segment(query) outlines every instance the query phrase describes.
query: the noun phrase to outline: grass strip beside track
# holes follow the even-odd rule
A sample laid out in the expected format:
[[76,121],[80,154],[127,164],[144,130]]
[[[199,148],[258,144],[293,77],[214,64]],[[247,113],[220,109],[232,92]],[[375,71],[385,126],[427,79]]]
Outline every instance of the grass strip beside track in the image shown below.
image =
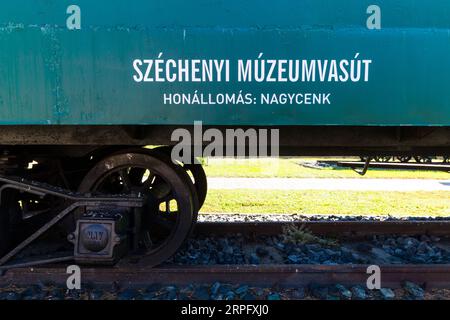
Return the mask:
[[450,192],[445,191],[433,192],[391,192],[359,191],[342,191],[308,190],[293,191],[285,190],[241,190],[209,190],[207,199],[201,211],[209,213],[268,213],[318,215],[370,215],[385,216],[389,215],[398,217],[415,216],[450,216]]
[[[368,173],[364,176],[359,175],[349,168],[334,167],[314,168],[306,167],[301,164],[307,162],[314,163],[318,159],[298,158],[288,158],[272,159],[268,158],[258,159],[217,159],[212,158],[204,160],[204,167],[208,177],[247,177],[251,178],[264,177],[293,178],[374,178],[429,179],[450,179],[450,173],[439,171],[396,170],[390,169],[369,169]],[[342,160],[349,161],[349,159],[343,159]]]

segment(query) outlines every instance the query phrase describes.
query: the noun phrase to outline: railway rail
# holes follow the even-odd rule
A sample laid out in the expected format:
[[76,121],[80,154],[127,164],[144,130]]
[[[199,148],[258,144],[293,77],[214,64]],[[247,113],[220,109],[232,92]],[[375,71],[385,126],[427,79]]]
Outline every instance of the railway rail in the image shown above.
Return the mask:
[[[371,162],[370,165],[371,168],[392,169],[415,170],[440,171],[450,172],[450,163],[413,163],[391,162]],[[338,162],[332,161],[320,161],[322,162],[335,164],[340,167],[355,168],[361,168],[365,166],[365,162],[357,161],[342,161]]]
[[356,237],[362,237],[387,234],[418,235],[450,236],[450,220],[409,220],[405,221],[399,220],[377,221],[325,221],[305,221],[283,222],[234,222],[230,223],[216,222],[203,222],[196,225],[195,231],[197,234],[208,235],[212,234],[217,235],[224,235],[238,233],[264,235],[274,235],[282,233],[283,227],[288,224],[300,227],[304,227],[313,233],[321,236]]
[[[141,287],[155,283],[179,286],[194,283],[212,283],[217,282],[258,286],[292,287],[305,286],[312,283],[326,285],[338,283],[346,285],[364,285],[368,276],[367,272],[368,264],[315,265],[311,264],[266,264],[256,265],[246,264],[224,265],[172,265],[168,264],[153,268],[136,263],[120,262],[115,267],[82,267],[82,275],[83,283],[90,283],[100,287],[109,286],[114,282],[126,287]],[[422,235],[444,237],[450,234],[450,220],[419,220],[395,221],[309,221],[287,222],[199,222],[194,231],[195,236],[242,234],[248,235],[268,236],[280,234],[286,224],[301,226],[308,229],[315,235],[357,239],[368,236],[398,234],[411,236]],[[428,288],[450,288],[450,264],[385,264],[380,266],[384,287],[399,288],[406,280],[423,285]],[[25,267],[8,270],[0,278],[0,285],[5,286],[9,284],[20,285],[27,285],[45,282],[63,284],[67,279],[66,266],[69,262],[38,267]]]
[[[82,268],[82,282],[102,287],[109,286],[114,282],[127,287],[144,287],[151,284],[182,285],[209,283],[219,282],[240,285],[293,287],[304,286],[312,283],[326,285],[339,283],[346,285],[365,285],[368,277],[367,271],[368,265],[265,265],[261,266],[251,265],[223,265],[219,266],[172,266],[152,268],[144,268],[126,266],[106,268]],[[383,287],[398,288],[406,281],[425,284],[427,288],[450,288],[450,265],[381,265]],[[65,284],[68,276],[64,267],[45,267],[43,268],[29,268],[10,270],[0,278],[0,284],[30,285],[44,282],[48,283]]]

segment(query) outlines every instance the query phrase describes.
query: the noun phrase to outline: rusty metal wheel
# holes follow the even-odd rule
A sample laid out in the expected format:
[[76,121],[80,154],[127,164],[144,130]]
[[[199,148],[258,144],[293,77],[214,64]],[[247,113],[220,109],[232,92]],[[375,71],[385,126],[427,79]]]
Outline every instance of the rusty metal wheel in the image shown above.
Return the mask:
[[125,153],[110,156],[102,160],[89,171],[79,186],[79,192],[87,192],[107,194],[135,194],[140,193],[146,197],[146,203],[142,211],[138,238],[139,258],[140,262],[148,266],[155,266],[165,261],[175,253],[188,236],[191,228],[195,208],[191,190],[184,179],[174,170],[172,166],[158,158],[147,154],[137,153]]
[[[197,191],[197,189],[188,172],[183,166],[173,163],[170,157],[170,152],[168,156],[167,153],[160,150],[162,147],[154,149],[140,148],[134,148],[126,149],[118,151],[113,154],[135,153],[144,154],[157,158],[170,166],[184,181],[189,188],[191,192],[193,201],[194,209],[192,221],[191,232],[192,232],[194,228],[198,218],[198,213],[201,206],[199,202],[199,197]],[[206,182],[206,174],[204,178]],[[199,176],[199,174],[196,175]]]

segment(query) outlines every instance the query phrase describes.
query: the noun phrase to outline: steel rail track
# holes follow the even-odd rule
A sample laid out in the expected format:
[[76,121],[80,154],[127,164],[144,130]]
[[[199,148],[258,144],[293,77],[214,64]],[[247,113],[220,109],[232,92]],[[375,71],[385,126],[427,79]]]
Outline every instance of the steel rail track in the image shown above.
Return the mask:
[[[153,268],[123,266],[107,268],[94,268],[90,267],[81,269],[82,283],[103,287],[116,283],[120,286],[133,287],[140,287],[152,284],[179,285],[188,285],[194,283],[212,283],[217,282],[233,284],[244,284],[258,286],[269,286],[290,287],[305,286],[311,283],[326,285],[326,284],[365,285],[368,277],[367,270],[368,265],[230,265],[222,265],[218,266],[172,266]],[[394,288],[400,287],[404,281],[410,281],[424,285],[428,288],[450,288],[450,265],[380,265],[382,286]],[[11,269],[4,276],[0,277],[0,285],[29,285],[43,283],[65,284],[68,276],[65,267],[58,267]]]
[[[113,267],[81,267],[82,282],[103,286],[110,286],[114,282],[129,287],[137,287],[150,284],[185,285],[193,283],[210,283],[218,281],[224,283],[288,287],[304,286],[311,283],[326,284],[365,285],[368,276],[367,271],[368,265],[276,265],[272,264],[262,265],[169,266],[150,268],[136,264],[121,263]],[[385,234],[399,234],[412,235],[425,234],[439,236],[450,235],[450,221],[444,221],[316,221],[294,222],[294,224],[303,225],[316,234],[354,237]],[[423,265],[405,264],[380,265],[383,286],[394,288],[400,287],[405,280],[423,284],[428,288],[450,288],[450,264],[433,264]],[[0,285],[29,285],[43,283],[65,284],[68,276],[66,269],[70,262],[64,264],[42,267],[27,267],[8,270],[0,278]],[[282,231],[283,226],[293,222],[241,222],[237,223],[203,222],[196,226],[195,233],[206,235],[223,235],[235,233],[261,235],[276,235]]]
[[[389,163],[381,162],[370,162],[370,168],[396,169],[415,170],[439,171],[450,172],[450,165],[447,163],[428,163],[430,164],[412,163],[388,162]],[[359,168],[364,167],[365,163],[358,161],[347,161],[335,162],[337,161],[331,162],[328,163],[334,163],[340,167],[355,168]],[[320,161],[325,163],[328,161]]]
[[302,226],[317,235],[327,236],[348,237],[362,237],[387,234],[398,234],[410,236],[414,235],[443,236],[450,236],[450,220],[437,220],[433,221],[411,220],[406,221],[299,221],[291,222],[287,221],[267,222],[205,222],[197,223],[194,232],[199,235],[225,235],[238,233],[249,235],[274,235],[281,234],[285,225],[291,225]]

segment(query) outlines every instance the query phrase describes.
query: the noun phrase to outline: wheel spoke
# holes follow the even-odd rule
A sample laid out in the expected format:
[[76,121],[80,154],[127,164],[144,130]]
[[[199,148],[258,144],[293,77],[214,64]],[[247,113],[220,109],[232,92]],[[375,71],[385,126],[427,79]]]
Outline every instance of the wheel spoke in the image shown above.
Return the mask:
[[119,171],[119,175],[123,186],[124,190],[129,192],[130,191],[132,190],[132,183],[131,183],[129,175],[127,169],[123,169]]
[[163,180],[159,178],[160,179],[155,179],[154,183],[153,183],[151,188],[149,191],[155,198],[157,200],[158,204],[162,202],[167,200],[167,197],[171,196],[172,191],[170,186]]
[[153,247],[153,241],[151,239],[149,231],[147,229],[142,235],[142,241],[146,249],[149,249]]
[[165,212],[168,216],[170,213],[170,200],[166,200],[165,203]]
[[157,199],[158,203],[159,206],[161,203],[165,203],[170,202],[173,198],[173,196],[171,192],[167,194],[161,198]]
[[147,170],[144,168],[131,168],[128,175],[129,177],[130,182],[135,186],[139,186],[142,184],[142,180]]
[[149,175],[149,176],[140,187],[140,191],[145,191],[149,189],[152,185],[156,179],[156,177],[152,174]]
[[165,218],[158,214],[155,214],[150,217],[151,222],[158,226],[170,231],[171,230],[172,230],[175,224],[175,221]]

